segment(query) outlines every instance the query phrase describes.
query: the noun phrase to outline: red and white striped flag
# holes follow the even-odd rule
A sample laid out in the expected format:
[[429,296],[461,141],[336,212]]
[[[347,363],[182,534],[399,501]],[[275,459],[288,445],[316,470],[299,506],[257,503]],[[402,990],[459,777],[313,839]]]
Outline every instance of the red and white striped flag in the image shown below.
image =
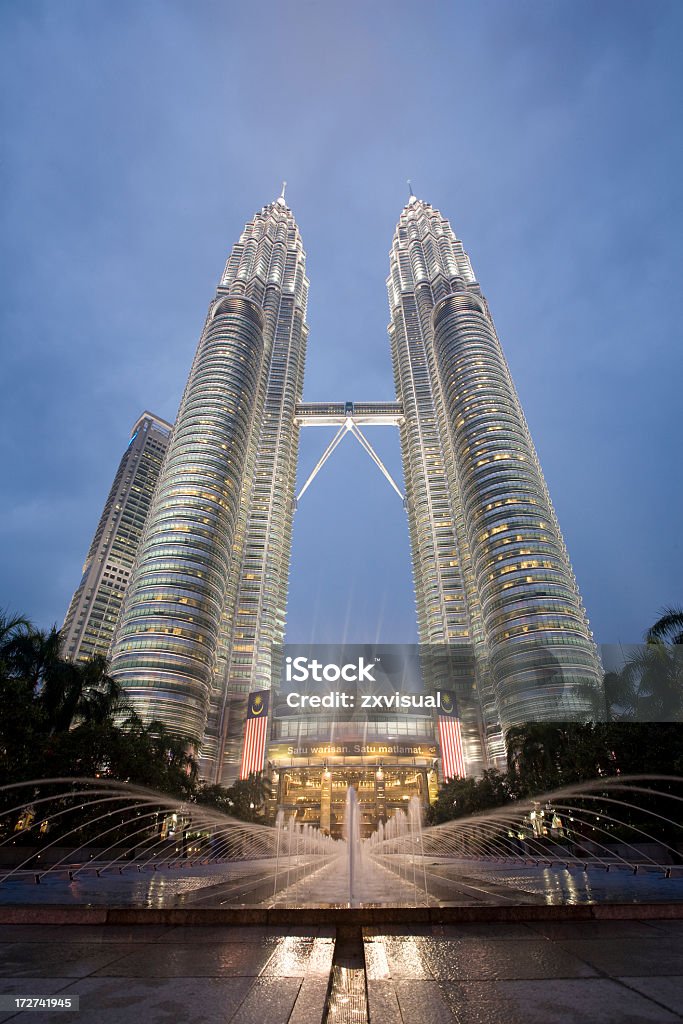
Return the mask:
[[240,772],[240,779],[246,779],[251,773],[263,771],[267,733],[269,691],[256,691],[249,695],[248,705],[244,733],[243,748]]
[[452,694],[441,691],[441,706],[438,717],[438,728],[441,757],[442,777],[444,781],[457,777],[465,777],[464,758],[461,729],[454,698]]

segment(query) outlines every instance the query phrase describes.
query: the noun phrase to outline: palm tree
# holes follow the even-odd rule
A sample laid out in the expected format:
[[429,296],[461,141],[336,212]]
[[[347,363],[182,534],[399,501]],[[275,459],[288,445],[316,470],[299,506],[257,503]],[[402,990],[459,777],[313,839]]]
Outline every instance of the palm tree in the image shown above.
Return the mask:
[[608,673],[605,677],[605,692],[611,719],[619,721],[660,722],[677,722],[683,719],[683,610],[669,607],[644,635],[645,644],[633,652],[619,672]]
[[506,746],[509,769],[516,774],[523,789],[538,791],[551,788],[559,782],[558,778],[563,752],[566,748],[567,739],[565,731],[560,724],[539,722],[513,727],[506,733]]
[[635,696],[633,717],[639,721],[666,721],[671,722],[681,721],[683,717],[683,648],[679,645],[655,641],[640,648],[628,660],[618,675]]
[[195,755],[199,745],[197,739],[178,734],[168,730],[164,723],[155,719],[146,724],[134,710],[129,715],[124,725],[128,725],[129,734],[138,750],[146,748],[148,752],[149,764],[152,774],[147,783],[164,790],[191,792],[196,782],[198,771],[198,765]]
[[1,661],[8,646],[18,637],[24,635],[32,630],[31,623],[25,618],[21,616],[15,616],[6,611],[0,611],[0,659]]
[[102,655],[96,655],[78,665],[82,679],[81,694],[75,709],[74,716],[78,721],[89,724],[102,725],[111,723],[118,714],[129,711],[130,707],[124,696],[124,690],[121,684],[109,675],[107,658]]
[[57,652],[53,657],[52,650],[54,635],[47,637],[47,645],[45,649],[45,659],[37,686],[37,695],[39,703],[47,718],[50,734],[66,732],[70,729],[76,715],[76,711],[82,699],[85,677],[83,670],[80,664],[64,660],[59,656],[57,644]]
[[247,780],[251,798],[251,802],[253,802],[257,811],[263,807],[268,799],[272,798],[272,786],[270,780],[263,771],[250,773]]
[[660,618],[650,628],[645,635],[646,644],[665,643],[683,645],[683,609],[670,607],[664,610]]
[[10,782],[22,777],[24,772],[31,774],[38,741],[33,689],[22,676],[18,650],[25,645],[32,631],[31,623],[23,617],[0,611],[0,776],[3,782]]
[[12,686],[16,695],[21,694],[26,706],[26,714],[30,717],[32,724],[39,732],[52,734],[69,728],[81,691],[82,684],[78,667],[62,659],[60,655],[60,635],[55,626],[49,631],[37,630],[24,619],[3,617],[0,661],[5,685]]
[[608,721],[631,721],[637,716],[638,698],[638,687],[632,675],[619,671],[610,671],[604,674],[603,684],[606,709],[606,716]]
[[22,679],[31,689],[36,687],[47,662],[59,656],[59,636],[54,628],[49,635],[35,629],[29,621],[23,617],[0,613],[0,664],[4,678]]
[[261,815],[263,807],[272,794],[270,780],[261,772],[253,772],[245,779],[238,779],[227,791],[227,795],[232,802],[229,813],[245,821],[257,821]]

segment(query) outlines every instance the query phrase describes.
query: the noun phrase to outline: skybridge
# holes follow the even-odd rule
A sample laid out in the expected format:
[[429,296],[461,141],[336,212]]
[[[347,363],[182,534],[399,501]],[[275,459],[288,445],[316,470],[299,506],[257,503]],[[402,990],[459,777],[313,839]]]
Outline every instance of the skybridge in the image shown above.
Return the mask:
[[354,402],[348,401],[336,403],[298,403],[295,408],[295,422],[300,426],[341,426],[350,418],[356,425],[377,426],[399,426],[403,421],[403,412],[401,404],[397,402]]
[[397,402],[357,402],[348,401],[336,403],[298,403],[295,408],[294,422],[299,426],[338,427],[337,432],[314,468],[296,497],[294,507],[298,507],[298,502],[344,437],[349,433],[354,437],[369,456],[405,505],[405,497],[389,472],[360,428],[362,426],[400,426],[404,420],[402,406]]

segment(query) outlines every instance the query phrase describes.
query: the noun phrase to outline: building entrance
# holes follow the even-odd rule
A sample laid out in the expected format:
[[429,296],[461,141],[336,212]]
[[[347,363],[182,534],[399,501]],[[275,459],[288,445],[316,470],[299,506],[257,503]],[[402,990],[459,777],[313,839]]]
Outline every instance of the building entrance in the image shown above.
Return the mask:
[[399,809],[406,810],[411,797],[415,796],[426,806],[436,795],[437,779],[436,772],[431,764],[370,764],[358,759],[358,764],[336,764],[331,761],[317,764],[278,766],[271,770],[272,796],[268,804],[269,817],[273,819],[278,809],[283,809],[287,821],[294,815],[298,823],[311,825],[336,838],[342,838],[345,803],[348,787],[355,786],[361,813],[361,837],[368,837],[376,830],[380,820],[385,822]]

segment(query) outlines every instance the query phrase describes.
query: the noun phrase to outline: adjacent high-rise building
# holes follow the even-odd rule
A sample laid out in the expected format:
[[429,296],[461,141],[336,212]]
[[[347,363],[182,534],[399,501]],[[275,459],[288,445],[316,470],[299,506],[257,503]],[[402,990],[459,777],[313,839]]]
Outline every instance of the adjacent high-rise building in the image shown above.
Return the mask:
[[144,412],[134,424],[129,442],[122,457],[83,568],[81,580],[73,596],[61,631],[64,655],[71,660],[81,661],[97,654],[107,656],[141,535],[172,428],[171,424],[148,412]]
[[[383,469],[359,428],[367,423],[399,426],[424,682],[427,690],[449,690],[450,734],[461,747],[453,761],[473,775],[502,759],[504,731],[525,721],[587,717],[600,681],[599,661],[554,510],[489,310],[468,257],[445,217],[412,194],[401,215],[391,247],[388,287],[396,402],[302,404],[308,284],[301,236],[283,195],[253,216],[230,254],[209,309],[139,547],[112,649],[112,670],[141,714],[197,740],[204,779],[227,783],[238,773],[248,695],[258,695],[254,715],[267,706],[260,694],[271,687],[271,652],[284,638],[299,429],[303,425],[334,425],[353,432]],[[360,724],[321,716],[274,721],[269,758],[279,802],[334,830],[334,804],[351,772],[362,798],[382,815],[415,792],[425,799],[434,789],[438,751],[434,719],[428,713],[386,717]],[[329,746],[333,724],[338,747]]]

